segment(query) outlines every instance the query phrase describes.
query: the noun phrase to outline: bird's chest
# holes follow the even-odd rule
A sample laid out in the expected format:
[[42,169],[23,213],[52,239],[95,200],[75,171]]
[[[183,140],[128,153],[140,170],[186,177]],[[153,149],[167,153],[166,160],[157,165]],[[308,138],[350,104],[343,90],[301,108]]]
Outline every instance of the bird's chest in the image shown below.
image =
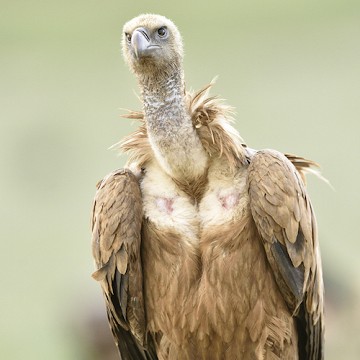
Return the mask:
[[[198,204],[178,187],[173,181],[156,166],[148,167],[141,184],[145,219],[143,231],[143,256],[145,279],[145,289],[150,300],[147,304],[154,316],[149,318],[153,328],[163,328],[167,322],[182,322],[190,324],[186,317],[193,318],[195,309],[200,312],[209,313],[210,308],[220,301],[209,302],[209,299],[214,299],[220,296],[229,296],[233,293],[234,277],[239,276],[241,266],[252,261],[247,253],[240,250],[248,245],[249,231],[252,231],[246,180],[246,168],[240,170],[236,173],[229,173],[219,165],[209,169],[208,178],[202,198]],[[155,315],[158,308],[162,309],[161,314]],[[230,262],[236,264],[231,269]],[[252,268],[249,263],[246,269]],[[259,257],[256,252],[253,257]],[[179,306],[183,310],[178,312]]]

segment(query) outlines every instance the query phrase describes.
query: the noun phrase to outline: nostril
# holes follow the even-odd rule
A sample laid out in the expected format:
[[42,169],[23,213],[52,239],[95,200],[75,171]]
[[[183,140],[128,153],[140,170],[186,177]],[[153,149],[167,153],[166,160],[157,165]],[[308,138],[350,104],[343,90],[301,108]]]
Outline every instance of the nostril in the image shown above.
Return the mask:
[[150,42],[150,38],[146,31],[143,29],[136,29],[143,34],[143,35],[147,40],[148,41]]

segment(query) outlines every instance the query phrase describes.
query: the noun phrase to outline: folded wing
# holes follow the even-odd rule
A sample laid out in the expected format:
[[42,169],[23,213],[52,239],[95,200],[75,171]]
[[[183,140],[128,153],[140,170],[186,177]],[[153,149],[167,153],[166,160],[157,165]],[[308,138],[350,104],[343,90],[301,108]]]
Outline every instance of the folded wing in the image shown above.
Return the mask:
[[322,274],[315,216],[303,182],[299,173],[291,162],[281,153],[271,150],[263,150],[256,153],[251,160],[248,179],[251,211],[258,230],[262,238],[267,258],[271,267],[280,290],[290,310],[297,319],[297,325],[299,341],[299,359],[323,359],[323,291]]
[[99,183],[94,202],[92,218],[92,249],[97,269],[92,276],[101,283],[105,299],[110,326],[120,353],[121,358],[129,360],[138,359],[157,359],[151,339],[146,337],[144,301],[143,296],[143,279],[140,249],[141,241],[142,209],[141,193],[137,179],[129,170],[124,169],[115,171],[107,176]]

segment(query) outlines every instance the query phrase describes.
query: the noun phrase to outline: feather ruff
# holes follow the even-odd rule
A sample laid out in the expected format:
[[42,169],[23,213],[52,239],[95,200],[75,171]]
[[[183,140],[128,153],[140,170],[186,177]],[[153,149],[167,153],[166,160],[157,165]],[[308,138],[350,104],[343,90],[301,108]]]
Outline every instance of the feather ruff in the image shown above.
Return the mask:
[[[221,99],[209,96],[209,91],[215,82],[211,83],[196,93],[190,92],[186,92],[186,103],[193,125],[197,132],[204,148],[210,157],[220,157],[224,156],[228,161],[231,168],[235,168],[239,163],[245,163],[246,159],[243,141],[239,134],[231,124],[233,121],[233,109],[229,106],[225,105]],[[128,164],[135,164],[140,168],[154,157],[153,152],[148,137],[145,117],[143,111],[130,111],[121,117],[140,121],[140,126],[132,133],[110,148],[117,149],[128,154]]]

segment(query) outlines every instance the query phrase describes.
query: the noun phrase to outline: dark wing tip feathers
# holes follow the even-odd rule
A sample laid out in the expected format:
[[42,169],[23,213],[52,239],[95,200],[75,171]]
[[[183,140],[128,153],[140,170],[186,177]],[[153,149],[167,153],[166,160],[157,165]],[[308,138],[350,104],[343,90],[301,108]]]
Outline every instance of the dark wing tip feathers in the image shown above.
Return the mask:
[[281,279],[284,280],[283,284],[287,287],[292,296],[287,296],[288,299],[293,298],[293,301],[290,307],[294,314],[296,312],[299,305],[303,300],[303,293],[304,275],[303,264],[298,267],[294,267],[288,254],[285,247],[275,239],[272,245],[271,243],[271,249],[274,259],[278,265],[278,269],[279,273]]

